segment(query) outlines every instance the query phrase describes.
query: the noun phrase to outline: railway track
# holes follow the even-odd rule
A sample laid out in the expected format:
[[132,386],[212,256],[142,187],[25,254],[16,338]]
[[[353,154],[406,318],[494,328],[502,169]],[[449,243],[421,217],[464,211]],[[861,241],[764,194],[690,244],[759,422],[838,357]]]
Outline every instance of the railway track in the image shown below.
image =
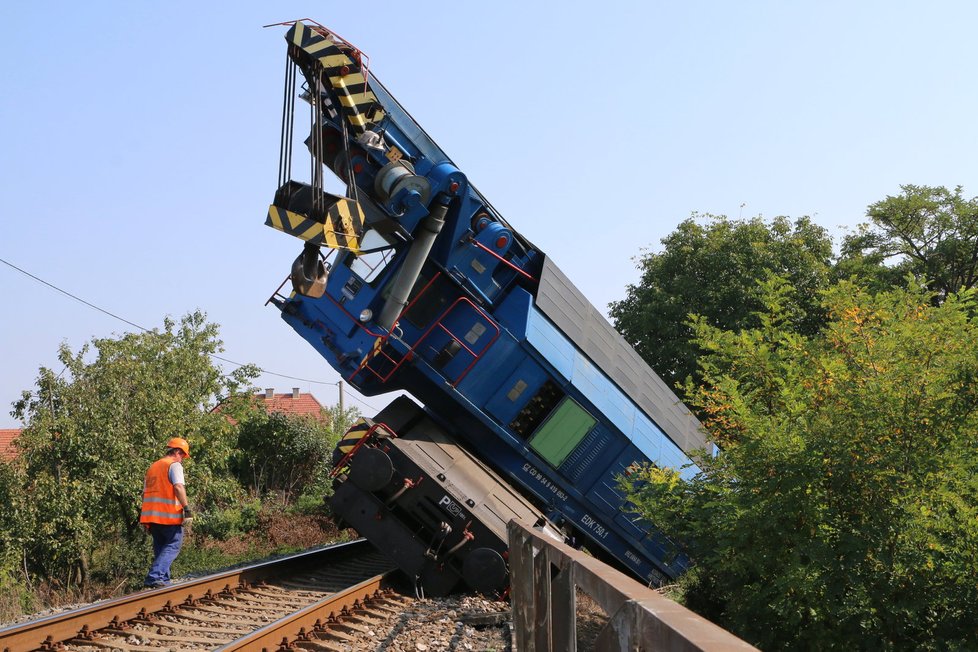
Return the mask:
[[0,629],[0,652],[52,651],[85,652],[116,650],[123,652],[159,652],[163,650],[267,650],[271,652],[304,640],[306,649],[343,650],[342,639],[357,632],[358,622],[380,621],[401,614],[410,600],[390,589],[394,582],[392,564],[363,540],[329,547],[152,590],[148,590],[44,618]]

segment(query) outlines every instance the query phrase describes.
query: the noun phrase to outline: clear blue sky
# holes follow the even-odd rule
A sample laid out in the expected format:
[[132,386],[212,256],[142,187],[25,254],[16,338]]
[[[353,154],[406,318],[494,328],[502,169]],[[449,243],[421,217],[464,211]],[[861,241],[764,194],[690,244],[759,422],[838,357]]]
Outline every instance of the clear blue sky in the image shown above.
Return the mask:
[[[739,216],[809,215],[834,232],[863,222],[866,205],[899,191],[900,184],[963,185],[967,196],[978,195],[977,3],[967,2],[728,2],[496,2],[105,2],[3,3],[0,14],[2,228],[0,258],[125,319],[150,328],[199,308],[222,327],[226,357],[305,381],[266,374],[257,386],[311,391],[325,403],[335,403],[337,375],[264,302],[285,276],[300,245],[262,223],[276,184],[284,48],[283,28],[261,29],[264,24],[311,16],[365,51],[375,73],[513,225],[549,254],[602,311],[639,277],[632,259],[658,242],[694,211]],[[39,366],[57,367],[56,350],[63,340],[76,350],[93,337],[108,337],[132,328],[0,264],[4,301],[0,332],[0,427],[17,427],[7,406],[34,383]],[[370,413],[387,401],[350,395],[348,402]]]

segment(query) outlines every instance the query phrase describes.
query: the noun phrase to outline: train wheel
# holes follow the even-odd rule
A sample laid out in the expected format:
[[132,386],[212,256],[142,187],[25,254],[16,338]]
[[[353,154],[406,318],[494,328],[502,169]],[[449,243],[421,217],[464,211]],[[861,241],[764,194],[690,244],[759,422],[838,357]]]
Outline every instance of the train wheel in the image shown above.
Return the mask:
[[463,563],[463,577],[468,585],[475,590],[485,593],[489,593],[501,591],[505,587],[508,573],[505,561],[498,551],[483,547],[471,551],[466,557]]
[[425,564],[420,575],[420,581],[426,595],[436,597],[443,597],[451,594],[458,584],[460,579],[457,573],[450,568],[442,564],[428,560]]
[[374,492],[383,488],[390,482],[393,475],[393,465],[388,455],[379,449],[368,447],[362,447],[350,462],[350,479],[356,486],[365,491]]

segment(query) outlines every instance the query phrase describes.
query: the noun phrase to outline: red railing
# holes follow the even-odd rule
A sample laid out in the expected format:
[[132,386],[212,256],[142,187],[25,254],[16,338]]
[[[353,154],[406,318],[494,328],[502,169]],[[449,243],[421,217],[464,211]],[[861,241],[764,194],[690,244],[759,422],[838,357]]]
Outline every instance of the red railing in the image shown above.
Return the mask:
[[[341,304],[326,292],[325,297],[356,326],[369,336],[376,338],[373,349],[364,356],[357,367],[345,380],[356,385],[353,381],[361,372],[368,371],[382,383],[387,382],[396,371],[407,361],[411,360],[420,346],[436,328],[444,332],[472,357],[472,361],[451,383],[453,387],[457,386],[500,335],[501,331],[497,323],[481,308],[466,297],[460,297],[444,311],[439,316],[425,332],[400,358],[396,359],[383,350],[391,334],[372,331],[365,326]],[[469,305],[495,332],[491,339],[477,352],[471,349],[449,328],[443,322],[458,305]],[[441,273],[439,271],[405,307],[398,316],[395,324],[427,293]],[[369,365],[377,356],[389,361],[391,368],[383,374]],[[287,300],[286,296],[281,293],[282,287],[292,278],[288,275],[267,301],[265,306],[276,297]]]
[[[443,331],[473,358],[471,362],[452,383],[453,387],[457,386],[481,357],[498,338],[501,332],[499,326],[480,308],[466,297],[460,297],[439,317],[411,349],[413,353],[435,328],[439,328]],[[477,354],[470,348],[443,323],[444,318],[448,316],[455,307],[460,304],[467,304],[494,329],[495,333]]]
[[334,478],[339,474],[349,461],[371,436],[378,430],[382,428],[389,434],[389,438],[396,438],[397,434],[394,430],[382,422],[378,422],[369,428],[362,438],[360,438],[350,451],[343,456],[334,466],[329,477]]
[[517,266],[511,261],[503,257],[475,239],[470,239],[471,244],[484,251],[496,258],[501,262],[528,279],[532,281],[536,281],[531,275],[521,268]]
[[[471,362],[452,383],[453,387],[457,386],[486,351],[498,338],[501,332],[497,323],[482,309],[466,297],[460,297],[443,312],[411,347],[397,360],[382,350],[390,335],[381,338],[375,345],[373,351],[365,356],[356,370],[349,376],[348,381],[352,381],[361,371],[368,371],[384,384],[405,362],[412,359],[420,346],[436,328],[441,329],[473,358]],[[495,330],[495,334],[477,353],[470,348],[443,323],[456,307],[461,304],[467,304]],[[442,273],[438,272],[407,305],[398,316],[397,323],[428,291]],[[391,368],[385,373],[381,373],[369,364],[378,356],[390,362]]]

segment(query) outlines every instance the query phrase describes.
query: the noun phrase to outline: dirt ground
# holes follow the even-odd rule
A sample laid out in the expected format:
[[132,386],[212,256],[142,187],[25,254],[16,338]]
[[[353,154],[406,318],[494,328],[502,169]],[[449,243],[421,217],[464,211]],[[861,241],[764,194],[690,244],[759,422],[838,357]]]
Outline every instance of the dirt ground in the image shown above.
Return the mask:
[[578,652],[593,652],[597,650],[595,643],[600,632],[609,620],[608,616],[593,599],[578,589],[576,598],[577,604],[577,632]]

